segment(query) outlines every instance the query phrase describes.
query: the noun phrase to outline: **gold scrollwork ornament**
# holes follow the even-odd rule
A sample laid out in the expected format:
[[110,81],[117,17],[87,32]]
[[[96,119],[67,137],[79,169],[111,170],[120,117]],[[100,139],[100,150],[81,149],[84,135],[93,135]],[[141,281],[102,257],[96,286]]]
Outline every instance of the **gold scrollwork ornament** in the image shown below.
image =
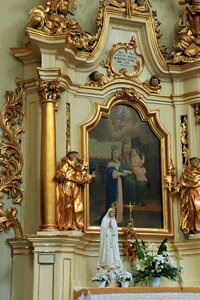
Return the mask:
[[2,168],[0,174],[0,198],[6,193],[9,197],[13,199],[13,203],[17,204],[21,204],[23,195],[23,191],[21,186],[22,182],[22,178],[21,173],[23,165],[23,157],[20,148],[21,138],[21,134],[24,132],[21,126],[24,113],[22,109],[24,93],[23,88],[23,83],[18,77],[16,80],[17,87],[16,94],[11,91],[7,91],[6,94],[7,100],[2,110],[0,117],[0,121],[3,132],[2,142],[2,146],[0,148],[0,164]]
[[137,44],[134,36],[133,36],[128,44],[126,43],[119,43],[113,46],[111,51],[110,56],[105,58],[102,63],[107,69],[108,77],[109,75],[110,80],[112,80],[119,77],[124,77],[129,79],[138,81],[137,77],[142,71],[144,67],[144,57],[140,54],[137,51]]
[[11,226],[12,227],[13,227],[15,234],[15,238],[23,238],[23,231],[20,223],[16,216],[17,214],[17,210],[18,209],[10,207],[5,211],[3,211],[3,203],[0,203],[0,232],[2,232],[4,230],[9,230]]

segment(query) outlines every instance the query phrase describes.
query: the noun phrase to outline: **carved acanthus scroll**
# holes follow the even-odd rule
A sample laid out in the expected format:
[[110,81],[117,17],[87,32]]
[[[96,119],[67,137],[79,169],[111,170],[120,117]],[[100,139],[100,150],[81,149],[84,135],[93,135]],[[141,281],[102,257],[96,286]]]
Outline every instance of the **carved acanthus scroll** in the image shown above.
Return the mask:
[[[0,164],[1,168],[0,173],[0,195],[1,199],[6,193],[10,199],[12,198],[13,203],[20,205],[22,201],[23,196],[22,183],[22,178],[21,173],[23,165],[23,158],[20,147],[21,139],[21,134],[23,133],[22,124],[23,116],[24,114],[22,109],[24,93],[23,88],[23,83],[18,77],[16,80],[17,87],[16,94],[11,91],[7,91],[6,94],[7,100],[3,108],[1,113],[0,118],[1,127],[3,131],[2,136],[2,145],[0,148]],[[16,217],[17,209],[11,207],[4,211],[3,212],[3,207],[4,203],[0,202],[0,233],[5,229],[9,229],[12,225],[15,231],[16,238],[23,237],[23,232],[20,223]]]
[[181,129],[180,134],[181,138],[182,152],[182,159],[183,165],[188,165],[189,159],[189,147],[188,130],[188,120],[187,115],[183,115],[185,116],[181,116]]
[[3,211],[3,203],[0,203],[0,232],[2,232],[4,230],[9,230],[11,226],[12,227],[13,227],[15,233],[15,237],[18,238],[22,238],[23,236],[23,231],[20,223],[16,216],[17,214],[17,209],[15,208],[9,208],[5,211]]
[[21,139],[21,134],[24,132],[21,126],[24,113],[23,113],[22,109],[24,92],[22,86],[22,81],[17,77],[16,83],[18,87],[15,94],[11,91],[7,91],[6,94],[7,100],[2,110],[0,118],[1,126],[3,131],[2,144],[0,148],[0,163],[2,168],[0,174],[0,198],[6,193],[9,197],[13,199],[13,203],[17,204],[21,204],[23,193],[21,185],[22,181],[21,171],[23,166],[23,158],[20,147]]

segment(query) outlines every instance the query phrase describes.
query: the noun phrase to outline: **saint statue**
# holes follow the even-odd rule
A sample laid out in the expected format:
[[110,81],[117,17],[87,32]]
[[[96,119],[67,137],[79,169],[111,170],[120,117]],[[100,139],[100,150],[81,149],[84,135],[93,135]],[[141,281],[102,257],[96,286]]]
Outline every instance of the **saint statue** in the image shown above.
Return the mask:
[[60,230],[83,230],[83,204],[80,198],[80,187],[87,183],[90,183],[95,176],[95,171],[90,175],[88,171],[88,167],[86,163],[79,158],[78,152],[72,151],[67,153],[66,157],[62,158],[59,169],[56,174],[57,186],[57,208],[58,222],[58,226]]
[[181,204],[181,217],[180,226],[182,231],[187,235],[193,233],[200,233],[200,159],[196,157],[192,157],[190,160],[190,166],[186,166],[183,168],[182,175],[175,188],[180,198]]
[[106,214],[103,218],[101,224],[100,238],[100,242],[99,259],[97,264],[97,268],[105,272],[114,271],[119,271],[123,269],[123,267],[119,252],[118,239],[118,230],[117,223],[115,217],[115,209],[111,208],[109,208]]

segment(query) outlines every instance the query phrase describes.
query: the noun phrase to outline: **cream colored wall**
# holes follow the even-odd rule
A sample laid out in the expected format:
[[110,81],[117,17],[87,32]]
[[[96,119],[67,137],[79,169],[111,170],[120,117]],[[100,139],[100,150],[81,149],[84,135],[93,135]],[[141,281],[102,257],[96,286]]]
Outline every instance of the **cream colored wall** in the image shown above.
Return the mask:
[[[0,98],[0,108],[1,110],[6,100],[5,93],[8,89],[14,91],[16,88],[15,80],[17,76],[23,79],[23,66],[11,53],[9,49],[12,47],[18,47],[23,46],[26,41],[24,34],[24,28],[28,20],[27,15],[30,8],[40,3],[38,0],[22,0],[14,1],[11,0],[7,1],[1,1],[0,5],[1,9],[0,28]],[[0,238],[0,286],[1,294],[0,298],[4,300],[11,300],[11,283],[12,265],[11,250],[7,242],[7,238],[12,238],[15,236],[12,229],[6,233],[1,233]],[[13,206],[11,201],[6,196],[3,199],[5,211],[7,207]],[[23,208],[17,207],[19,211],[18,216],[23,225],[24,221]],[[23,279],[18,287],[23,286]]]
[[[38,105],[38,97],[36,91],[29,88],[27,89],[26,105],[25,126],[26,132],[23,139],[22,147],[25,158],[25,166],[23,171],[24,183],[24,202],[19,210],[18,216],[26,233],[36,233],[40,222],[39,176],[40,154],[40,105]],[[37,77],[36,65],[26,65],[24,69],[21,63],[10,54],[9,48],[23,46],[26,41],[24,34],[24,28],[28,19],[27,15],[30,8],[42,3],[42,1],[36,0],[23,0],[13,1],[9,0],[0,5],[4,9],[1,18],[1,36],[0,59],[1,64],[0,77],[0,84],[1,108],[5,101],[5,90],[16,90],[15,77],[20,76],[23,80],[23,73],[26,78]],[[95,98],[95,94],[91,95],[88,91],[81,94],[81,90],[75,97],[76,89],[69,92],[64,92],[61,99],[58,104],[59,108],[59,113],[57,113],[57,152],[57,163],[65,153],[65,125],[65,109],[66,101],[71,103],[71,148],[80,151],[80,125],[86,121],[92,114],[94,102],[102,102],[111,95],[111,91],[105,91],[101,98]],[[190,137],[192,142],[191,151],[191,155],[199,155],[200,151],[200,129],[193,124],[194,117],[192,108],[183,104],[175,106],[171,103],[156,103],[150,100],[148,106],[154,110],[160,110],[160,118],[164,127],[166,127],[175,138],[171,140],[172,157],[178,167],[178,174],[180,174],[181,166],[181,160],[177,155],[180,144],[177,137],[179,136],[179,125],[178,120],[169,126],[169,119],[174,118],[184,113],[188,113],[190,117]],[[20,258],[15,262],[14,271],[16,282],[15,287],[16,291],[11,291],[11,283],[12,263],[10,249],[5,240],[14,236],[12,229],[6,234],[1,232],[0,245],[1,252],[0,277],[0,284],[1,296],[3,300],[10,300],[12,295],[14,300],[19,300],[19,296],[24,300],[28,299],[22,290],[24,273],[28,275],[28,266],[31,273],[31,264],[29,258],[24,260]],[[174,0],[161,1],[159,0],[152,1],[153,10],[157,10],[158,21],[161,21],[161,30],[163,34],[159,44],[168,46],[168,51],[171,49],[174,42],[174,26],[176,26],[180,8]],[[73,265],[73,271],[75,275],[74,286],[81,285],[86,285],[94,270],[97,258],[97,246],[88,248],[90,251],[87,256],[84,252],[82,257],[80,253],[77,260],[83,268],[80,273],[79,264]],[[77,10],[75,13],[83,29],[93,33],[95,32],[95,20],[99,1],[83,0],[79,0]],[[195,282],[195,278],[199,277],[197,269],[190,271],[189,266],[196,263],[196,257],[193,253],[198,252],[199,245],[195,244],[195,251],[185,251],[184,246],[180,246],[184,253],[184,263],[186,267],[187,275],[187,281],[191,276],[191,285],[196,285],[200,282]],[[83,85],[88,79],[88,72],[99,66],[97,64],[87,68],[87,72],[82,72],[77,68],[74,72],[74,69],[67,68],[64,62],[58,59],[55,66],[65,70],[66,74],[70,75],[71,79],[80,81]],[[179,208],[178,201],[174,200],[175,240],[182,240],[183,236],[179,229]],[[121,37],[116,36],[116,32],[113,28],[114,35],[109,41],[109,48],[113,43],[122,42],[127,42],[131,36],[131,31],[127,32]],[[167,95],[172,94],[176,89],[174,85],[174,91],[170,84],[170,80],[164,74],[163,78],[166,88],[163,93]],[[178,91],[183,93],[191,89],[198,89],[197,85],[192,87],[190,79],[186,79],[186,83],[183,89]],[[139,79],[144,80],[146,76],[151,74],[152,69],[146,69]],[[18,277],[18,269],[25,261],[25,273],[20,272]],[[53,60],[45,60],[45,56],[42,64],[49,66]],[[9,207],[12,202],[5,200],[5,206]],[[87,277],[83,278],[86,268],[88,271]],[[66,271],[70,268],[66,260]],[[29,290],[31,290],[31,284],[29,280]],[[76,124],[72,121],[76,117]],[[61,284],[57,281],[58,286]],[[31,174],[35,174],[34,178]]]

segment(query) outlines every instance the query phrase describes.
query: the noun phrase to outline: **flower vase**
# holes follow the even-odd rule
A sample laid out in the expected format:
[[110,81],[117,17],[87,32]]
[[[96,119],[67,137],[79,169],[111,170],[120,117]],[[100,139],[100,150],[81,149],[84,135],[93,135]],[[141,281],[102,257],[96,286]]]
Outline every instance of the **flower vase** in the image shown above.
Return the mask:
[[96,284],[97,287],[100,288],[104,288],[106,284],[106,281],[97,281]]
[[108,274],[108,277],[111,284],[116,284],[117,280],[116,279],[116,273],[112,271],[111,270]]
[[129,286],[129,281],[124,281],[126,282],[121,282],[121,287],[126,288],[130,287]]
[[160,277],[153,277],[149,279],[149,286],[152,287],[159,287],[160,285]]

